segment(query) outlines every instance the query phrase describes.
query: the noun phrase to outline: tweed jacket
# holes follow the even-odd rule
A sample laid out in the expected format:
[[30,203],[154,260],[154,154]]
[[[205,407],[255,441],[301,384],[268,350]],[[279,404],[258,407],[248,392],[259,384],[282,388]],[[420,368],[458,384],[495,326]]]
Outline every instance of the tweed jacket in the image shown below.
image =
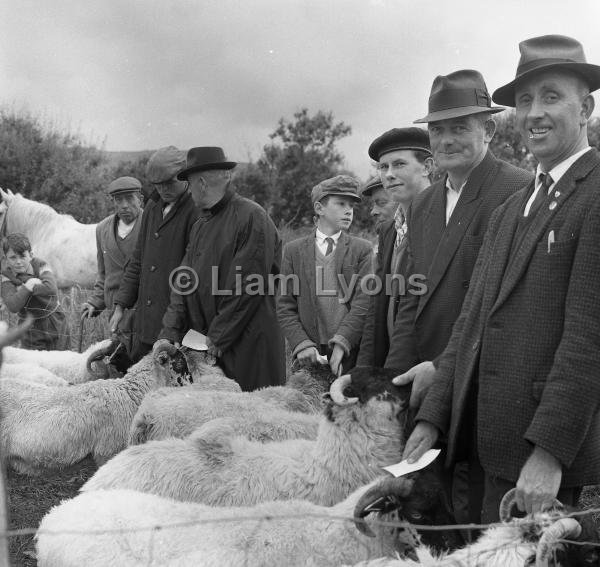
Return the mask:
[[[283,276],[295,275],[299,283],[298,289],[294,291],[292,284],[283,280],[277,300],[277,312],[280,325],[289,343],[293,356],[306,347],[319,345],[316,295],[317,291],[315,237],[314,231],[311,235],[291,241],[285,246],[283,254],[282,271]],[[338,275],[337,292],[340,301],[344,300],[347,312],[330,342],[340,343],[347,355],[358,348],[368,307],[369,296],[363,293],[360,283],[363,277],[372,272],[372,245],[369,241],[342,232],[334,252],[336,269]],[[345,290],[340,282],[341,277],[349,289]]]
[[117,231],[118,218],[116,214],[110,215],[99,223],[96,228],[97,260],[97,274],[92,296],[87,301],[98,311],[108,308],[112,308],[114,296],[120,285],[127,263],[132,255],[136,246],[142,222],[142,215],[140,212],[131,231],[125,239],[121,239],[120,243],[117,242]]
[[492,212],[511,195],[528,184],[533,178],[531,173],[498,159],[488,150],[487,154],[471,173],[446,226],[446,176],[415,197],[407,214],[408,232],[408,269],[411,274],[425,275],[426,292],[419,295],[407,294],[397,314],[390,350],[384,366],[403,372],[422,361],[433,360],[435,364],[449,341],[453,326],[460,313],[461,307],[471,280],[471,276]]
[[600,295],[597,290],[600,267],[600,158],[595,149],[587,152],[575,162],[553,188],[551,196],[538,211],[516,251],[511,254],[512,238],[534,184],[516,193],[497,209],[492,217],[464,304],[448,345],[441,358],[435,381],[428,392],[416,418],[432,423],[448,435],[448,461],[452,462],[457,450],[457,439],[470,387],[478,380],[477,431],[479,457],[485,472],[515,482],[534,445],[542,447],[556,457],[563,465],[563,488],[600,483],[600,379]]
[[223,352],[219,362],[228,377],[236,380],[245,392],[262,387],[282,384],[285,380],[285,358],[283,337],[277,321],[275,302],[276,289],[274,276],[279,275],[281,262],[281,240],[273,222],[261,205],[228,191],[225,196],[208,211],[204,211],[192,230],[188,249],[181,264],[192,269],[193,284],[197,286],[190,294],[172,292],[169,305],[164,316],[160,337],[179,342],[190,328],[207,335],[215,346]]
[[170,291],[169,276],[174,269],[178,267],[184,255],[192,227],[200,214],[192,199],[190,191],[186,191],[178,200],[163,219],[162,212],[163,202],[155,191],[147,203],[143,213],[139,236],[133,255],[128,264],[119,289],[115,296],[114,303],[126,308],[136,307],[134,331],[140,342],[151,344],[156,340],[161,327],[162,318],[169,303]]

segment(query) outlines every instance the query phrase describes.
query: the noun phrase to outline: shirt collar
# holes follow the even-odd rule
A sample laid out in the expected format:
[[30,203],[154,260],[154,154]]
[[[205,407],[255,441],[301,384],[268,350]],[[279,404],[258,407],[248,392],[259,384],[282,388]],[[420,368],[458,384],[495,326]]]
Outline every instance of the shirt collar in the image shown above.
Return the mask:
[[336,244],[337,244],[342,232],[340,231],[337,233],[333,235],[329,236],[323,233],[317,228],[316,231],[316,239],[318,244],[322,244],[325,240],[325,239],[329,237],[333,239],[335,245]]
[[468,176],[467,178],[463,183],[458,190],[454,189],[451,184],[449,176],[447,176],[446,179],[446,189],[455,193],[460,194],[468,181]]
[[[583,149],[576,153],[572,155],[557,165],[548,172],[552,178],[553,184],[556,184],[560,179],[575,162],[586,152],[592,148],[588,145]],[[536,172],[536,184],[538,181],[540,173],[545,173],[538,164]]]

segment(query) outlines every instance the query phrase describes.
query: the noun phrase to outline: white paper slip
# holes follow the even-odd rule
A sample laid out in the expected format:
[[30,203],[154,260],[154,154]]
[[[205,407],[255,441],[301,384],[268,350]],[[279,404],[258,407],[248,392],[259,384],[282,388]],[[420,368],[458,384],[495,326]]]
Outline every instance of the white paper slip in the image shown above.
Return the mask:
[[321,364],[321,365],[325,365],[329,363],[328,362],[327,357],[318,353],[317,354],[317,362]]
[[423,454],[417,462],[410,464],[405,460],[404,460],[399,463],[382,468],[392,474],[396,477],[400,477],[415,471],[420,470],[426,467],[434,461],[440,453],[441,449],[430,449]]
[[192,329],[190,329],[185,335],[182,340],[181,345],[189,348],[193,350],[202,351],[208,350],[207,340],[206,336]]

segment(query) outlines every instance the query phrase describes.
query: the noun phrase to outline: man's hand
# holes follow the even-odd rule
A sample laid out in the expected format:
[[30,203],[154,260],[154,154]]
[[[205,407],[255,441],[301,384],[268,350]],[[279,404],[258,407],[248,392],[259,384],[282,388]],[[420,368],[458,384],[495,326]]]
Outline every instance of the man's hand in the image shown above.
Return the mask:
[[95,316],[96,312],[96,308],[92,305],[86,302],[82,304],[81,319],[90,318]]
[[42,284],[42,281],[38,278],[32,277],[34,278],[29,278],[23,285],[29,292],[33,292],[34,286],[40,284]]
[[398,376],[393,379],[393,384],[400,386],[413,382],[410,400],[410,408],[418,408],[421,404],[429,388],[434,380],[436,369],[431,361],[425,361],[415,366],[405,373]]
[[296,357],[298,361],[301,365],[308,365],[317,363],[317,358],[318,352],[316,348],[312,346],[306,348],[302,350],[297,353]]
[[562,478],[562,467],[559,461],[548,452],[537,445],[526,462],[521,471],[516,487],[516,504],[519,509],[529,514],[538,512],[552,506],[559,490]]
[[109,326],[110,330],[113,334],[117,332],[118,325],[123,317],[124,313],[123,307],[119,305],[115,305],[115,310],[109,322]]
[[415,427],[406,444],[403,454],[403,460],[407,459],[411,464],[417,461],[427,450],[431,449],[438,439],[439,431],[435,426],[430,423],[423,421],[419,421]]
[[216,346],[207,335],[206,339],[206,343],[208,347],[207,354],[213,356],[217,359],[221,357],[222,355],[222,351],[216,347]]
[[342,369],[342,362],[345,352],[342,346],[337,343],[335,343],[333,347],[331,356],[329,362],[330,367],[332,372],[335,376],[340,376]]

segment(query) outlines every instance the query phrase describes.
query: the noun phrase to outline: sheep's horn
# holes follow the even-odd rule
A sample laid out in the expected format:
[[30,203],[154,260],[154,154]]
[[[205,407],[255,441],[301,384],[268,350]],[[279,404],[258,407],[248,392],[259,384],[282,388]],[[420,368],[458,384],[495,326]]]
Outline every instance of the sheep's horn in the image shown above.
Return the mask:
[[4,333],[0,337],[0,349],[1,349],[19,340],[22,336],[33,323],[33,317],[27,315],[27,317],[22,324],[16,327],[9,329]]
[[367,515],[375,511],[383,511],[383,507],[384,499],[392,495],[401,498],[406,498],[411,493],[414,482],[403,477],[389,477],[382,480],[367,490],[360,498],[354,508],[354,522],[357,529],[363,534],[369,537],[375,537],[375,534],[365,522],[364,519]]
[[351,376],[348,374],[341,376],[331,383],[329,392],[332,400],[336,405],[345,406],[357,403],[360,400],[356,397],[348,398],[344,395],[344,391],[351,383]]
[[574,518],[566,517],[568,518],[561,518],[545,530],[539,541],[536,556],[536,567],[548,566],[548,558],[554,546],[559,540],[568,539],[575,539],[581,534],[582,528],[578,521]]
[[[512,510],[516,503],[516,488],[512,488],[504,495],[501,501],[499,508],[499,514],[500,520],[504,523],[509,523],[512,519]],[[559,500],[555,499],[550,507],[557,508],[563,508],[563,504]]]
[[101,370],[97,370],[92,367],[92,363],[102,361],[105,356],[115,349],[119,342],[118,340],[114,339],[105,347],[101,347],[89,354],[86,363],[86,367],[89,373],[97,378],[108,378],[108,367],[104,364],[100,364]]

